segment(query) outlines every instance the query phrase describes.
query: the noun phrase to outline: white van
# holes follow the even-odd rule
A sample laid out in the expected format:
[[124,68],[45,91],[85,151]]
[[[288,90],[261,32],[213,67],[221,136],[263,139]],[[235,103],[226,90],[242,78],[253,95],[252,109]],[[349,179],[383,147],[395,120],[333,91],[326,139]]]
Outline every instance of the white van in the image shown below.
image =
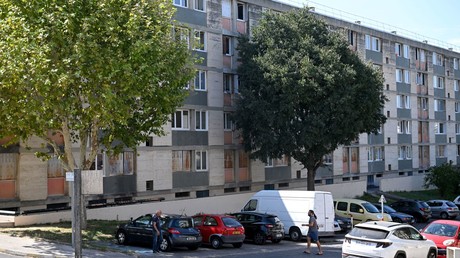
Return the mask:
[[332,194],[330,192],[316,191],[288,190],[262,190],[253,195],[241,211],[253,211],[265,213],[269,213],[277,215],[284,225],[285,235],[289,235],[292,240],[297,241],[308,234],[308,222],[309,220],[308,211],[313,209],[317,216],[317,220],[319,228],[319,236],[329,236],[334,235],[334,210]]

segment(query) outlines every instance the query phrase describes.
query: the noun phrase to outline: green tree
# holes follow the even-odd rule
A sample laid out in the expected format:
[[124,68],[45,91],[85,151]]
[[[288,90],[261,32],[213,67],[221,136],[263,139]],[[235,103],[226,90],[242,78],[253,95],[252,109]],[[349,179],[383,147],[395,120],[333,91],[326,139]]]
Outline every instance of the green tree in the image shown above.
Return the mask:
[[[172,36],[174,8],[170,0],[122,0],[118,1],[100,0],[83,0],[79,1],[49,0],[36,1],[20,0],[6,0],[0,2],[0,122],[0,138],[10,136],[9,144],[29,139],[33,135],[38,136],[51,147],[52,153],[37,151],[37,155],[45,159],[53,155],[59,157],[67,172],[76,168],[89,169],[101,147],[109,154],[115,155],[125,148],[134,148],[150,134],[162,135],[164,125],[177,106],[181,105],[187,93],[183,87],[194,75],[194,61],[184,42],[178,41]],[[72,143],[81,143],[79,157],[75,158],[71,148]],[[58,147],[52,136],[56,134],[63,135],[64,145]]]
[[453,167],[451,163],[444,163],[443,165],[430,167],[425,176],[424,181],[424,187],[428,189],[430,187],[436,187],[442,197],[447,197],[452,196],[458,193],[459,189],[460,181],[460,173],[459,168]]
[[317,168],[321,166],[324,155],[330,153],[340,145],[348,144],[362,133],[376,132],[386,120],[382,112],[386,99],[382,92],[383,80],[382,72],[361,61],[357,54],[349,49],[348,45],[340,34],[331,30],[324,22],[316,18],[305,8],[282,14],[266,13],[254,30],[252,38],[242,37],[239,41],[239,52],[241,64],[238,69],[241,84],[240,91],[241,95],[234,118],[237,128],[241,130],[245,149],[251,152],[252,157],[265,161],[267,157],[276,158],[287,155],[298,161],[308,170],[307,189],[314,190],[314,180]]

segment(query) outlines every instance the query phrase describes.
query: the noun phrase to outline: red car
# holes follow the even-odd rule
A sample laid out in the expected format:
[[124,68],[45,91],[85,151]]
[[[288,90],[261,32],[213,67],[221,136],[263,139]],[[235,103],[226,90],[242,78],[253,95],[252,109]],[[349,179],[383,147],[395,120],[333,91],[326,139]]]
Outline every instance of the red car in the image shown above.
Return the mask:
[[438,249],[438,258],[446,258],[446,249],[448,246],[455,247],[460,247],[460,243],[458,238],[460,231],[460,221],[452,220],[435,220],[426,226],[421,232],[422,235],[428,239],[432,240],[436,245]]
[[195,226],[200,232],[202,236],[202,240],[204,244],[209,244],[216,249],[221,248],[223,244],[232,244],[236,248],[240,248],[243,244],[245,237],[245,231],[243,226],[237,221],[235,217],[227,215],[211,214],[201,214],[193,216]]

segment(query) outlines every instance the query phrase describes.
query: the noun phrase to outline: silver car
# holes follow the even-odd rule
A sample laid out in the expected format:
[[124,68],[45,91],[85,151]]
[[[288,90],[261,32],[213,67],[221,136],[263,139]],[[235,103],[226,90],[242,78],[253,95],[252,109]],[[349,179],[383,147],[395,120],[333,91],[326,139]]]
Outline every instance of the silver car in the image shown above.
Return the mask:
[[432,212],[432,216],[434,217],[438,217],[444,219],[454,219],[458,216],[460,211],[459,210],[457,206],[452,202],[447,200],[430,200],[425,202],[430,206]]

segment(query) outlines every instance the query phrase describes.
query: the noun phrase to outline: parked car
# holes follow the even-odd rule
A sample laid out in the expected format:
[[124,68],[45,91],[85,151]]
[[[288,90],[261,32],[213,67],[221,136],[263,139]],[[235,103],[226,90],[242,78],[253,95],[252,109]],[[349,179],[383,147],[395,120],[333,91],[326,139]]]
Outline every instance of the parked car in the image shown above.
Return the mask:
[[432,212],[432,217],[437,217],[443,219],[455,219],[459,214],[459,210],[457,206],[453,202],[446,200],[430,200],[426,202],[430,207]]
[[432,216],[431,208],[430,207],[427,203],[423,201],[406,199],[407,200],[400,200],[390,204],[391,207],[397,211],[412,215],[415,218],[416,222],[427,222]]
[[250,239],[254,241],[255,244],[265,244],[266,240],[270,240],[274,243],[279,243],[284,237],[284,225],[276,215],[264,213],[252,212],[240,212],[231,214],[231,215],[236,217],[240,223],[244,226],[246,239]]
[[223,244],[232,244],[236,248],[240,248],[243,244],[245,237],[245,229],[238,220],[234,217],[229,215],[211,214],[202,214],[193,216],[195,227],[201,232],[202,236],[202,242],[210,245],[216,249],[221,248]]
[[337,226],[336,227],[336,232],[343,233],[348,231],[351,230],[352,226],[351,219],[349,218],[337,215],[335,215],[335,219],[334,220]]
[[342,247],[342,257],[365,257],[398,258],[402,257],[409,258],[419,258],[424,257],[433,258],[437,257],[437,248],[435,244],[432,240],[428,240],[423,236],[411,225],[393,222],[379,221],[371,221],[358,224],[346,235]]
[[456,204],[456,205],[460,210],[460,195],[458,196],[453,200],[454,204]]
[[335,214],[344,217],[351,217],[353,225],[363,222],[370,221],[380,221],[378,220],[392,221],[391,216],[387,214],[381,214],[376,207],[369,202],[363,200],[357,199],[334,199]]
[[[202,237],[199,231],[195,229],[192,217],[177,215],[165,215],[161,217],[162,224],[161,229],[163,241],[160,245],[160,251],[169,251],[173,248],[178,247],[186,247],[191,250],[196,250],[201,245]],[[152,245],[153,233],[151,222],[152,214],[146,214],[135,219],[127,223],[119,225],[116,231],[116,238],[119,244],[143,244]]]
[[460,233],[460,221],[452,220],[435,220],[429,224],[423,229],[421,230],[421,234],[428,239],[434,241],[438,249],[438,258],[446,258],[446,248],[449,246],[457,247],[460,243],[458,237]]
[[[394,222],[405,223],[411,224],[415,223],[415,219],[412,215],[396,211],[396,210],[389,206],[384,204],[383,207],[383,212],[389,214]],[[379,203],[373,203],[373,204],[380,212],[382,211],[381,204]]]

